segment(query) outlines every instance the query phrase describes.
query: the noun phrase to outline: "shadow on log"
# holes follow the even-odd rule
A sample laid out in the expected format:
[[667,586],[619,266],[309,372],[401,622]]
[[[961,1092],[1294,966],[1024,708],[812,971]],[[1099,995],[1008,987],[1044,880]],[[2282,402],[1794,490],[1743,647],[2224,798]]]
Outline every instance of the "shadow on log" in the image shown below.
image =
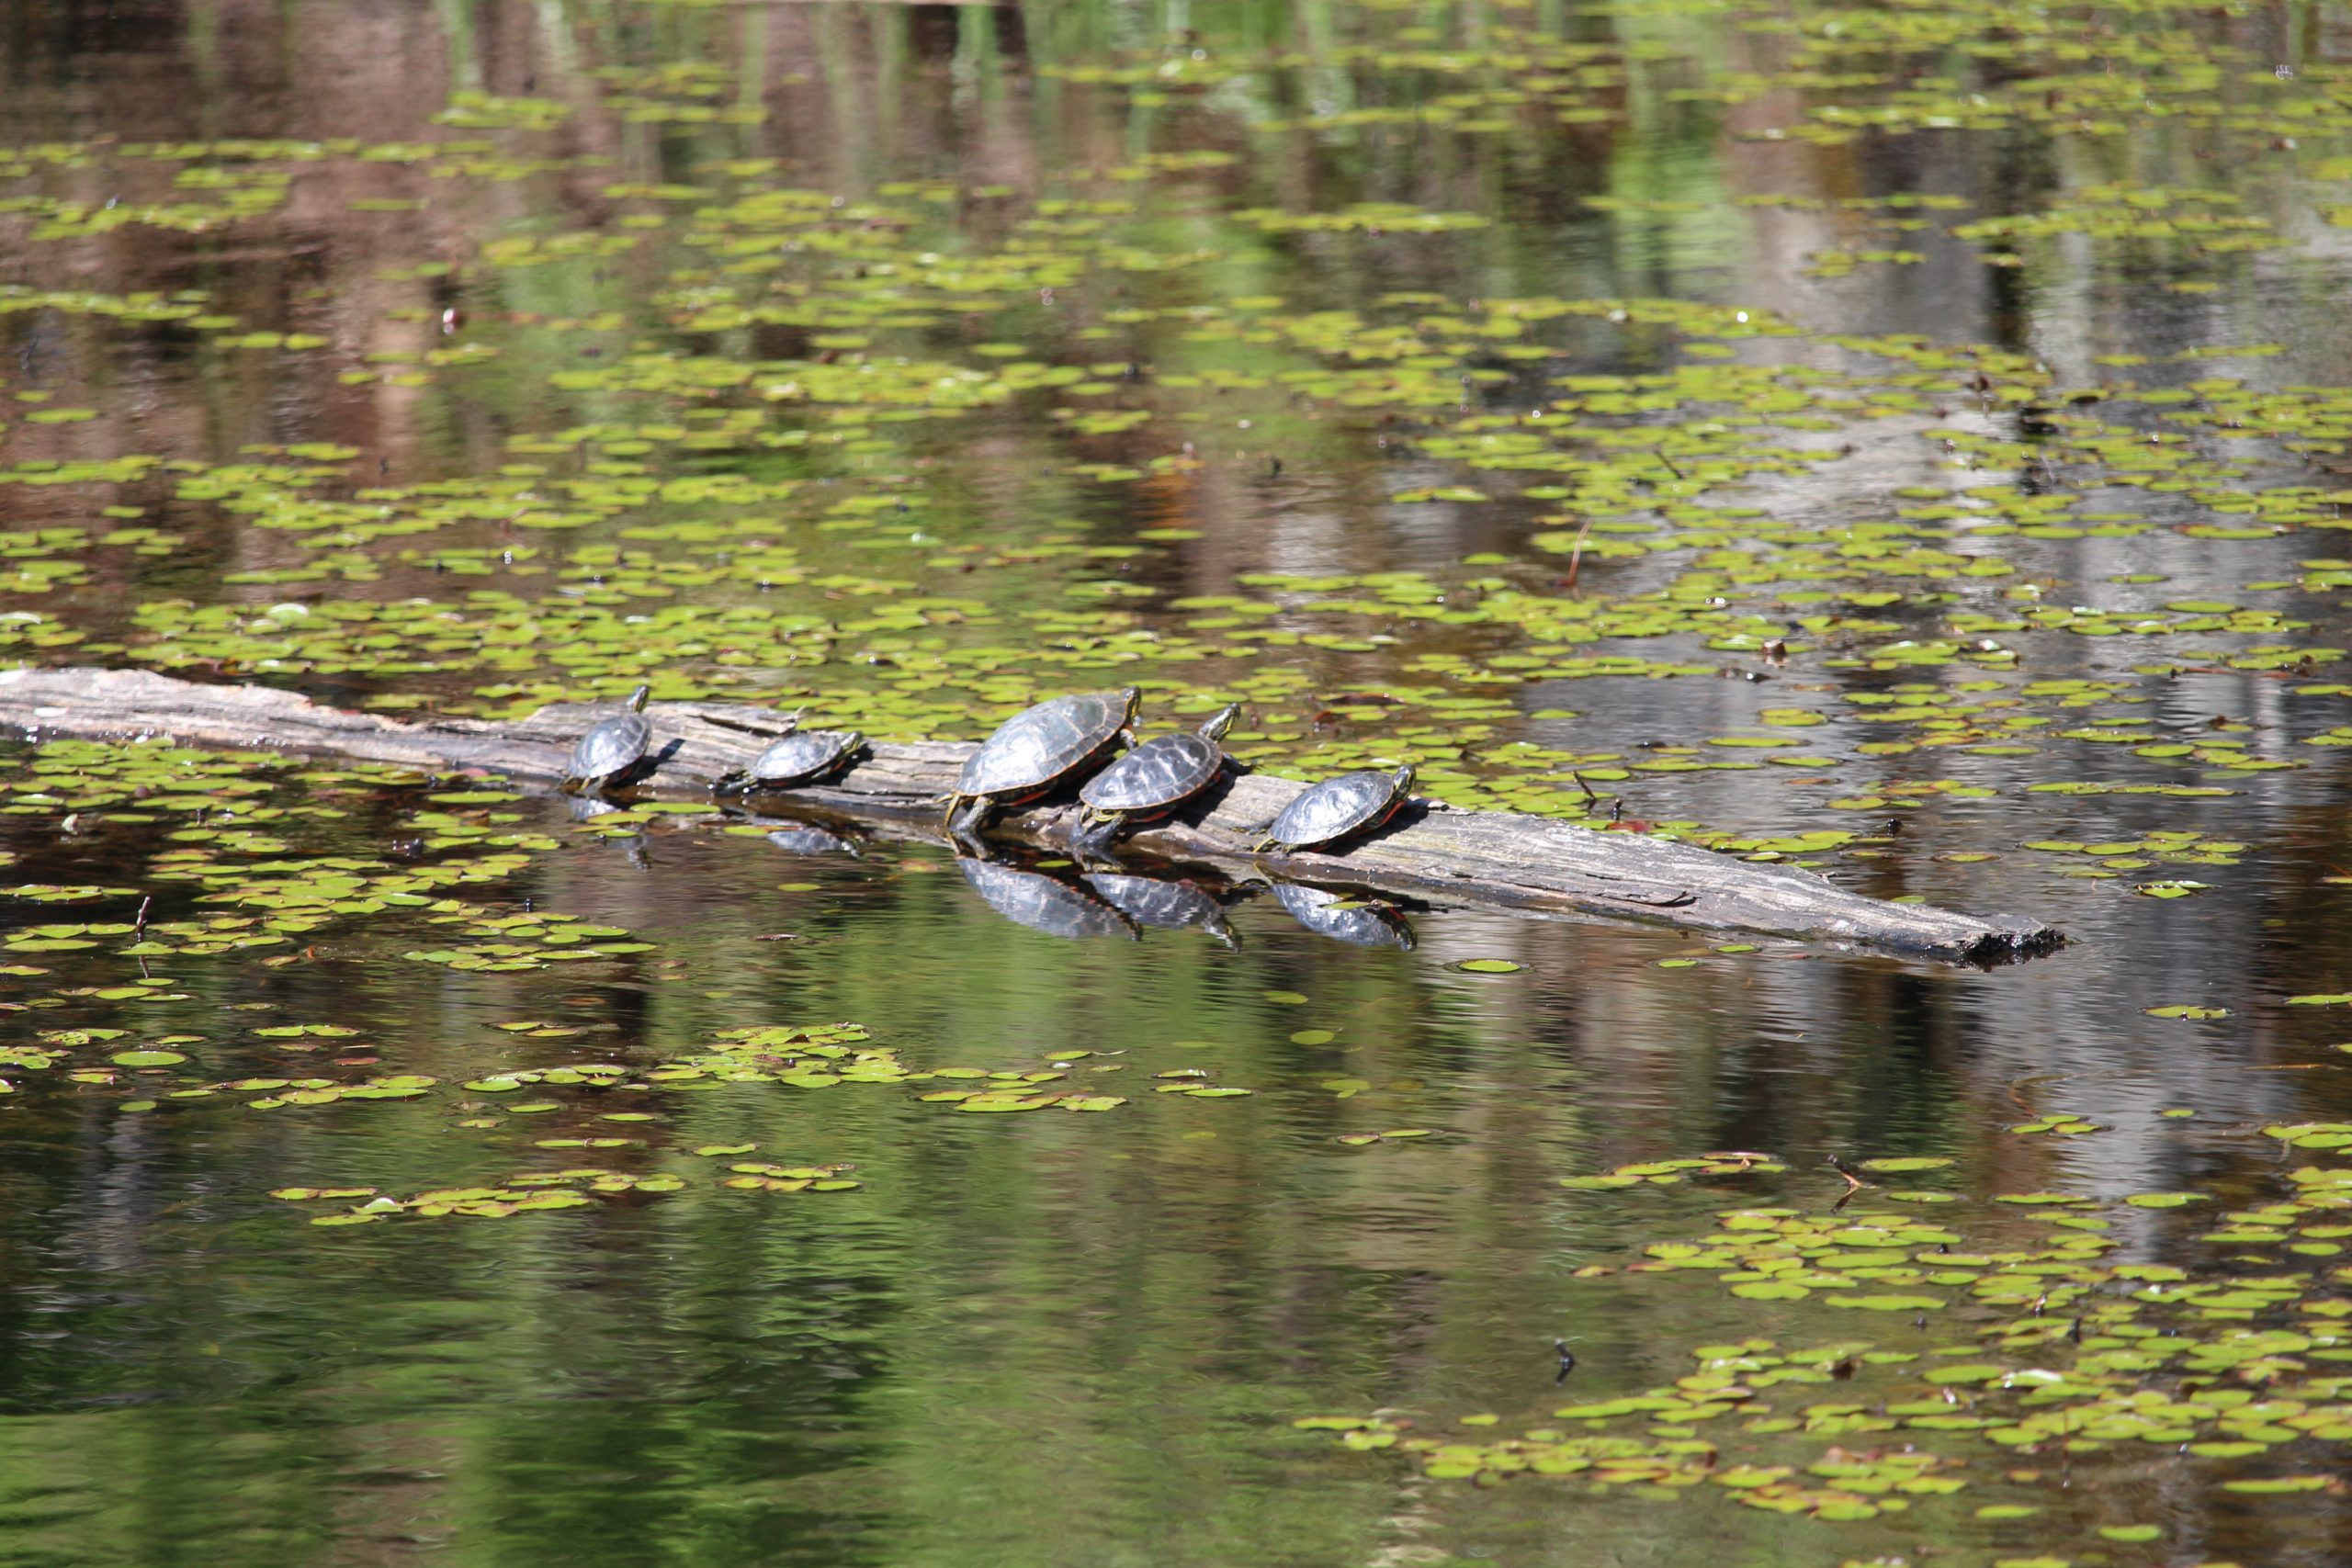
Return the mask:
[[[1555,917],[1577,914],[1637,919],[1694,930],[1773,934],[1973,964],[1997,964],[2049,952],[2064,938],[2035,921],[1984,919],[1937,908],[1867,898],[1800,869],[1749,862],[1634,833],[1606,832],[1521,814],[1452,810],[1431,801],[1341,852],[1251,853],[1256,831],[1304,786],[1293,781],[1243,774],[1206,811],[1144,827],[1122,847],[1164,860],[1207,863],[1238,877],[1261,874],[1299,882],[1364,886],[1453,905]],[[47,669],[0,671],[0,723],[39,736],[107,737],[167,736],[187,745],[342,757],[442,772],[483,769],[522,783],[555,784],[580,733],[612,707],[559,704],[514,723],[442,719],[408,723],[323,706],[277,688],[199,684],[141,671]],[[908,835],[936,839],[943,802],[971,744],[875,743],[870,756],[834,782],[762,796],[763,804],[926,829]],[[781,728],[781,716],[766,709],[715,703],[659,703],[647,709],[661,761],[648,788],[700,790],[751,762]],[[1076,823],[1074,807],[1051,805],[1004,814],[993,835],[1059,846]]]

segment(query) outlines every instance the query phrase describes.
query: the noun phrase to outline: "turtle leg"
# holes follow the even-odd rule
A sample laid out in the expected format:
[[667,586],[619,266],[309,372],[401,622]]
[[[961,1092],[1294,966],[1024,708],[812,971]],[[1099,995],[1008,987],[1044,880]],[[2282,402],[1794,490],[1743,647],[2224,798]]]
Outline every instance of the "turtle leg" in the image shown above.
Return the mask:
[[1072,837],[1072,847],[1082,852],[1098,852],[1107,848],[1125,824],[1125,819],[1117,814],[1105,814],[1088,823],[1082,819],[1080,829]]
[[985,827],[995,805],[993,798],[987,795],[952,796],[945,824],[949,831],[959,836],[978,834]]

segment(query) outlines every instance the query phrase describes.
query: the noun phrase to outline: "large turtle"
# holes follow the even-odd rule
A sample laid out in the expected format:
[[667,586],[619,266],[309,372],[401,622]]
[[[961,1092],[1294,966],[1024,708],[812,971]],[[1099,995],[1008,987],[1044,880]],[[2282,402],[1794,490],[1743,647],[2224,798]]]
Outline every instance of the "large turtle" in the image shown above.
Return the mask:
[[1124,936],[1134,941],[1140,933],[1123,913],[1087,889],[1054,876],[971,856],[958,856],[957,865],[968,884],[998,914],[1034,930],[1066,938]]
[[1409,800],[1414,773],[1409,764],[1386,773],[1375,770],[1350,773],[1322,781],[1295,796],[1265,829],[1254,847],[1261,852],[1272,847],[1286,851],[1329,843],[1372,829],[1384,822]]
[[1239,705],[1229,705],[1213,716],[1197,730],[1158,737],[1134,749],[1088,781],[1080,791],[1082,829],[1075,841],[1080,849],[1094,849],[1110,841],[1127,822],[1165,818],[1212,787],[1223,775],[1229,760],[1218,743],[1240,712]]
[[1224,919],[1224,908],[1217,898],[1191,881],[1095,871],[1087,874],[1085,880],[1097,894],[1139,926],[1177,931],[1196,924],[1227,947],[1237,947],[1240,941]]
[[958,835],[978,831],[996,807],[1033,800],[1100,761],[1123,737],[1141,698],[1137,687],[1071,695],[1039,703],[1007,720],[964,764],[947,805],[946,826]]
[[639,764],[651,739],[650,725],[641,714],[650,696],[650,685],[639,684],[628,700],[624,712],[594,724],[577,742],[560,786],[569,793],[600,787],[629,773]]

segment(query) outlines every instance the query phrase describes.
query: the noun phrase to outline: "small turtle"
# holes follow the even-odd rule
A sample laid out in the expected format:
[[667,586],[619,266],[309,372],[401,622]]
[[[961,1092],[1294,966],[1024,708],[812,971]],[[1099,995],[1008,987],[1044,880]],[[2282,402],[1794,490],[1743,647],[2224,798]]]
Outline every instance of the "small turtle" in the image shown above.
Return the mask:
[[1375,770],[1350,773],[1319,782],[1295,797],[1262,832],[1253,848],[1261,852],[1272,847],[1286,851],[1324,844],[1378,827],[1409,800],[1414,770],[1408,765],[1385,773]]
[[1280,884],[1273,888],[1276,899],[1303,927],[1320,935],[1354,945],[1375,946],[1393,945],[1410,952],[1417,944],[1413,930],[1397,912],[1385,905],[1360,903],[1323,889],[1292,884]]
[[1125,733],[1141,698],[1137,687],[1078,694],[1039,703],[1009,719],[965,762],[947,805],[947,827],[956,833],[978,832],[996,807],[1033,800],[1100,761]]
[[1196,925],[1227,947],[1238,946],[1238,937],[1224,919],[1224,908],[1217,898],[1191,881],[1111,873],[1089,873],[1084,879],[1094,891],[1138,926],[1176,931]]
[[746,791],[783,789],[823,782],[845,770],[864,744],[862,733],[853,730],[799,730],[792,728],[769,745],[747,770],[718,782]]
[[960,856],[956,863],[970,886],[998,913],[1015,922],[1047,934],[1069,938],[1124,936],[1134,941],[1139,933],[1125,915],[1087,889],[1053,876],[970,856]]
[[633,771],[642,759],[651,739],[651,728],[641,714],[650,696],[650,685],[639,684],[630,695],[622,713],[597,722],[582,736],[573,750],[561,787],[568,792],[594,789],[614,782]]
[[1182,732],[1158,737],[1129,751],[1089,781],[1080,791],[1082,829],[1076,841],[1084,850],[1108,843],[1126,822],[1149,820],[1170,815],[1210,788],[1222,777],[1229,760],[1218,744],[1240,712],[1238,705],[1231,705],[1214,715],[1194,733]]

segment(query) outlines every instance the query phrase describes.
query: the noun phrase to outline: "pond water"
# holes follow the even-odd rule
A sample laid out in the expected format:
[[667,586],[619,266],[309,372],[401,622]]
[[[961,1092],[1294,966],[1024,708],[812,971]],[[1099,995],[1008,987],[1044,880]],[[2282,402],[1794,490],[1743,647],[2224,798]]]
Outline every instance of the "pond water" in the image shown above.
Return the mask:
[[[1426,1564],[2342,1562],[2352,1416],[2352,957],[2346,468],[2352,466],[2352,33],[2321,5],[1395,4],[395,4],[28,0],[0,14],[0,660],[274,684],[375,712],[506,716],[630,690],[778,705],[886,739],[974,738],[1039,695],[1138,682],[1150,731],[1242,702],[1237,755],[1298,778],[1408,760],[1438,799],[1655,832],[1814,868],[1864,894],[2048,920],[2071,940],[2052,957],[1982,971],[1791,942],[1211,885],[1226,930],[1125,923],[1059,864],[977,870],[920,833],[813,831],[661,786],[603,816],[535,790],[322,759],[59,739],[0,706],[0,1563]],[[1005,918],[1058,902],[1079,937]]]

